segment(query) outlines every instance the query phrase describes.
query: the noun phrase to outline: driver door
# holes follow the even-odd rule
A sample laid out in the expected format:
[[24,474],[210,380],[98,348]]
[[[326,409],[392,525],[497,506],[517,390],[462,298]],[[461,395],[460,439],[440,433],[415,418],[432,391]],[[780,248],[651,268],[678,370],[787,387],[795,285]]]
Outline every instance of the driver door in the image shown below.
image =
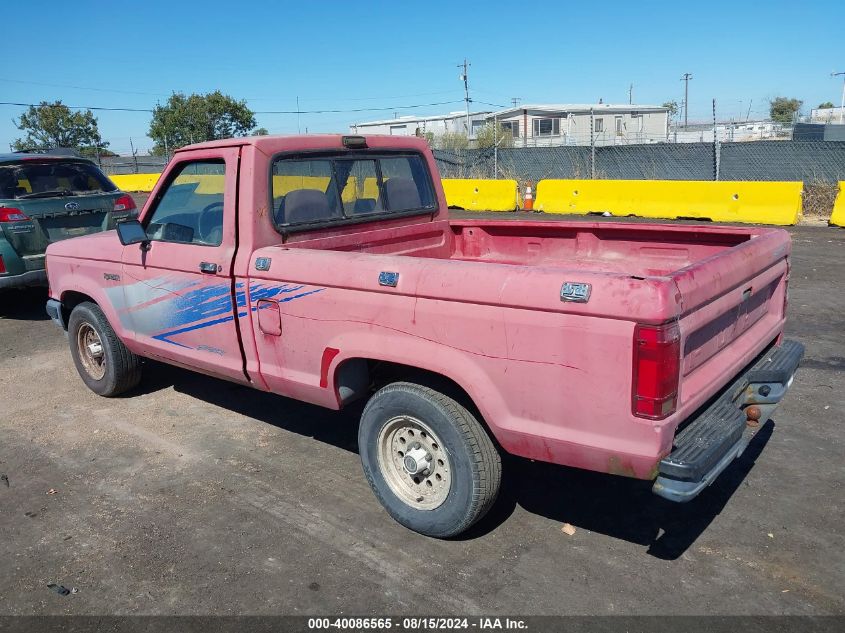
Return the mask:
[[232,265],[236,244],[236,200],[239,148],[220,148],[179,154],[167,173],[166,180],[157,187],[140,220],[150,239],[148,250],[133,244],[126,246],[122,254],[125,313],[122,317],[128,321],[143,354],[237,381],[245,381],[242,353],[238,339],[235,308],[232,298]]

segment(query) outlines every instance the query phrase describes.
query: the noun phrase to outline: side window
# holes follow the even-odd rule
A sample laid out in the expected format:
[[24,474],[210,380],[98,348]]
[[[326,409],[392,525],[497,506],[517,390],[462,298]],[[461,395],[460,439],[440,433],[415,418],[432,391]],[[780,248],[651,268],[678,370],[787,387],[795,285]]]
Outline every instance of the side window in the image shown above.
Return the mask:
[[160,197],[146,228],[148,236],[154,241],[176,242],[209,246],[216,246],[222,244],[223,228],[225,165],[224,160],[204,160],[183,163],[170,176],[170,180]]

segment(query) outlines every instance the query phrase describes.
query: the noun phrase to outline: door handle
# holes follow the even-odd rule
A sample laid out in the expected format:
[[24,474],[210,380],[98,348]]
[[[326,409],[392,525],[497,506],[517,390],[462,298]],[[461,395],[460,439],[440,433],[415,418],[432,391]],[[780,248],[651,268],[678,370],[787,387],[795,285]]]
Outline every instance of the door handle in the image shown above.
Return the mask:
[[208,274],[216,274],[218,271],[218,265],[214,263],[210,262],[200,262],[199,267],[201,273]]

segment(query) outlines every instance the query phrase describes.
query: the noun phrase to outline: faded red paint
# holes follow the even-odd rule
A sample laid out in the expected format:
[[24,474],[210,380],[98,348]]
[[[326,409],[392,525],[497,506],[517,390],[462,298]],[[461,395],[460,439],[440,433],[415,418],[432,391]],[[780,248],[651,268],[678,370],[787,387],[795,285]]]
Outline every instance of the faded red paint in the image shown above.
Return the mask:
[[[122,247],[113,231],[51,244],[48,250],[50,295],[57,298],[70,291],[84,293],[98,302],[119,336],[135,352],[334,409],[342,406],[333,386],[337,366],[356,358],[407,364],[447,376],[468,391],[503,450],[528,458],[651,479],[657,459],[669,452],[676,427],[718,391],[783,330],[789,235],[778,228],[576,222],[450,220],[432,152],[423,140],[404,137],[367,137],[373,151],[396,149],[420,151],[431,171],[439,208],[431,214],[300,232],[283,239],[273,226],[268,209],[271,159],[280,152],[344,151],[340,135],[306,137],[260,137],[216,141],[178,150],[140,217],[145,221],[169,172],[183,160],[223,158],[226,164],[225,225],[220,248],[155,242],[142,267],[138,246]],[[133,317],[164,308],[180,293],[152,278],[160,275],[206,283],[196,270],[199,260],[219,263],[222,271],[209,279],[231,285],[242,302],[236,316],[197,332],[198,345],[183,347],[162,343],[131,325]],[[636,323],[659,324],[678,319],[682,351],[678,411],[657,423],[632,416],[631,408],[633,331]],[[257,301],[269,297],[278,302],[282,336],[259,336]],[[566,303],[559,296],[565,281],[590,283],[593,291],[587,303]],[[124,286],[105,287],[102,274],[122,271]],[[400,273],[396,288],[377,284],[381,271]],[[272,260],[269,271],[255,269],[258,257]],[[750,287],[754,311],[742,306]]]

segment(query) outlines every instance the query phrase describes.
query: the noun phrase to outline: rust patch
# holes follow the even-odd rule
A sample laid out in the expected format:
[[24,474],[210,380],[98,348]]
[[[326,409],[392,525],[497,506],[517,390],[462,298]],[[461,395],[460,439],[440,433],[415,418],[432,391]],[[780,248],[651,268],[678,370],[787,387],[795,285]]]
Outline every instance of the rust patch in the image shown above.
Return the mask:
[[624,462],[620,456],[612,454],[608,460],[608,468],[607,472],[611,474],[635,478],[637,477],[633,468],[630,463]]
[[638,475],[629,460],[618,455],[612,455],[608,458],[607,469],[607,473],[615,475],[638,479],[652,480],[656,479],[659,473],[659,465],[660,459],[656,459],[646,475],[642,477]]

